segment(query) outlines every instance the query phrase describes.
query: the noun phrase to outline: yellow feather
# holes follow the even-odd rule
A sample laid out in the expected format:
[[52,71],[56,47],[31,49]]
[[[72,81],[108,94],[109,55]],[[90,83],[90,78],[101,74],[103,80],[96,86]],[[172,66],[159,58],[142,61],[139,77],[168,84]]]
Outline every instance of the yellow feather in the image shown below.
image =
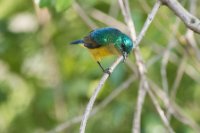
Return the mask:
[[118,50],[111,44],[111,45],[101,47],[93,49],[89,49],[90,52],[93,56],[96,61],[101,61],[102,58],[106,56],[115,55],[119,55],[120,54]]

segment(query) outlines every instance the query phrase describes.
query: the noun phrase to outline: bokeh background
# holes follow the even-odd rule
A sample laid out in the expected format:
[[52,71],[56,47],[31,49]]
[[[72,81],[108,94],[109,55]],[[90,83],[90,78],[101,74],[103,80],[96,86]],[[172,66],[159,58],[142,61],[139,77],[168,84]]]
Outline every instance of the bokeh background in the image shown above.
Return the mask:
[[[120,10],[117,0],[77,0],[76,2],[72,0],[36,0],[34,1],[22,0],[15,1],[11,0],[0,0],[0,133],[44,133],[52,130],[61,124],[77,116],[82,115],[95,87],[102,75],[101,70],[84,47],[68,45],[72,41],[81,38],[88,34],[93,28],[100,27],[113,26],[127,32],[124,22],[123,16]],[[161,7],[156,17],[142,41],[140,46],[142,55],[148,67],[148,78],[154,82],[161,88],[163,88],[162,77],[161,71],[165,52],[169,50],[169,62],[165,65],[167,76],[168,85],[167,89],[170,92],[172,88],[177,88],[177,93],[174,99],[183,112],[199,124],[200,124],[200,56],[199,48],[200,36],[192,33],[192,39],[196,42],[189,43],[185,34],[189,31],[180,20],[166,7]],[[132,122],[139,85],[139,78],[137,77],[127,90],[122,92],[103,109],[93,116],[89,121],[87,128],[87,133],[126,133],[131,132]],[[108,80],[96,101],[96,105],[101,102],[128,78],[134,73],[126,63],[121,63],[115,70]],[[142,114],[142,133],[163,133],[165,129],[149,97],[146,98]],[[155,1],[141,0],[130,0],[130,6],[137,33],[139,33]],[[177,133],[193,133],[194,131],[189,127],[172,117],[171,124],[174,129]],[[72,124],[67,128],[58,132],[63,133],[73,133],[78,132],[80,123]],[[116,57],[109,57],[102,62],[105,67],[110,65]],[[190,10],[190,0],[180,0],[184,7]],[[195,13],[197,17],[200,17],[200,2],[197,0]],[[136,67],[134,56],[132,53],[129,57],[133,67]],[[176,87],[174,86],[177,76],[180,76],[180,81]],[[183,69],[182,74],[178,73],[179,68]]]

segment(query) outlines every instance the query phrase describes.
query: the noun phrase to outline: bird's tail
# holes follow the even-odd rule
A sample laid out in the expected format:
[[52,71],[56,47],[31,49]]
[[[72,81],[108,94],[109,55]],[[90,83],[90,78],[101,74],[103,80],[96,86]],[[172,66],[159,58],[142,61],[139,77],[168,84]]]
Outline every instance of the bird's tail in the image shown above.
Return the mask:
[[76,40],[72,42],[69,43],[72,44],[80,44],[85,42],[82,40]]

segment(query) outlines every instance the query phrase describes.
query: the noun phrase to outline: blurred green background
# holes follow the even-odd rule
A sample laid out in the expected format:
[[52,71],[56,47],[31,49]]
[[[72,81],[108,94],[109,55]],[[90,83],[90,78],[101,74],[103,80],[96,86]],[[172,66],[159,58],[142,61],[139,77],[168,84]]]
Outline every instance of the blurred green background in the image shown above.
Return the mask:
[[[92,27],[103,27],[112,25],[119,28],[124,26],[124,21],[117,0],[80,0],[76,1],[70,0],[36,0],[34,1],[22,0],[15,1],[11,0],[0,0],[0,133],[43,133],[51,130],[64,122],[82,114],[90,97],[102,74],[101,70],[85,48],[69,45],[69,42],[83,37],[90,32]],[[170,50],[171,54],[167,68],[167,76],[170,90],[174,83],[181,60],[185,58],[185,71],[182,75],[176,98],[176,103],[182,107],[182,111],[200,124],[200,64],[198,59],[199,51],[190,45],[184,40],[184,36],[187,30],[182,22],[178,22],[179,26],[175,25],[178,21],[174,14],[167,7],[162,7],[149,29],[140,46],[145,62],[153,63],[148,69],[148,78],[155,82],[158,86],[162,87],[161,75],[160,72],[162,61],[162,52],[167,49],[169,40],[174,36],[176,45]],[[131,132],[133,113],[135,109],[139,79],[138,77],[129,87],[129,88],[118,96],[106,107],[90,119],[86,131],[89,133],[127,133]],[[149,97],[147,97],[142,114],[142,133],[163,133],[165,129]],[[107,96],[127,79],[132,73],[131,69],[125,64],[121,63],[115,70],[105,85],[98,98],[96,104],[100,103]],[[137,34],[141,30],[148,13],[155,2],[156,1],[134,0],[130,0],[131,13],[136,26]],[[177,133],[193,133],[192,129],[173,118],[171,118],[171,125]],[[79,124],[72,124],[69,128],[59,132],[72,133],[78,132],[79,128]],[[109,57],[103,61],[103,66],[109,66],[116,57]],[[107,18],[102,18],[101,14],[97,14],[97,11],[113,18],[115,18],[118,23]],[[89,15],[89,26],[82,18],[85,14]],[[193,36],[199,48],[200,39],[198,34]],[[189,9],[191,3],[187,0],[183,1],[185,8]],[[134,55],[132,53],[129,57],[135,67]],[[200,16],[200,8],[196,9],[196,16]],[[173,30],[178,26],[178,30],[172,36]],[[200,7],[199,0],[196,6]],[[84,12],[80,11],[81,8]]]

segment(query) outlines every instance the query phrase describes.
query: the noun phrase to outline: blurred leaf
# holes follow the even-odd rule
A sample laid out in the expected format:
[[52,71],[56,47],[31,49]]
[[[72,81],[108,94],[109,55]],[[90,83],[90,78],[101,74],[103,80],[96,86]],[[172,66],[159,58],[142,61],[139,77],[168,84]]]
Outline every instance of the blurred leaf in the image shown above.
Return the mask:
[[3,82],[0,82],[0,105],[7,101],[9,97],[10,91],[10,87],[9,89],[8,85]]
[[42,9],[44,7],[48,7],[52,6],[52,4],[54,0],[39,0],[39,5]]
[[56,2],[55,9],[56,7],[56,11],[60,12],[65,10],[66,9],[72,4],[72,0],[57,0]]

